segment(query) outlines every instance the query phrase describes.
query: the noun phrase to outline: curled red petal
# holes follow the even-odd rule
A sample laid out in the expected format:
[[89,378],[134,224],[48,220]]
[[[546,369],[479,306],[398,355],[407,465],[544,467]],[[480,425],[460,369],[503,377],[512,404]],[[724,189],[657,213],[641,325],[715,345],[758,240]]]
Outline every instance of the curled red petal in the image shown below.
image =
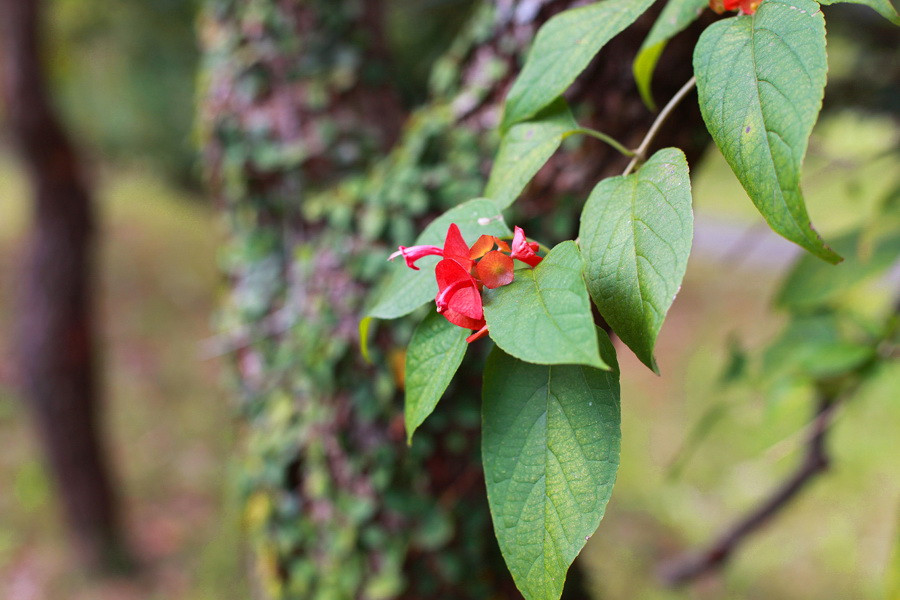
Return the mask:
[[466,338],[467,343],[470,343],[484,337],[488,334],[488,328],[486,324],[477,331],[471,335]]
[[514,278],[514,264],[512,258],[498,251],[490,251],[476,264],[476,271],[483,284],[490,289],[494,289],[508,284],[512,282]]
[[388,260],[392,260],[402,255],[404,258],[408,267],[414,270],[420,270],[414,263],[425,256],[433,255],[442,256],[444,251],[437,246],[429,245],[416,245],[418,246],[408,247],[400,246],[398,251],[394,252],[389,256]]
[[484,319],[473,319],[450,309],[440,313],[450,322],[458,326],[468,329],[477,330],[485,327],[485,323]]
[[449,306],[450,298],[464,288],[470,287],[471,284],[465,280],[455,280],[445,287],[440,288],[435,300],[438,312],[441,313],[445,311]]
[[511,251],[511,257],[519,260],[527,264],[533,268],[541,262],[542,258],[536,255],[536,251],[539,246],[533,242],[527,242],[523,231],[520,227],[516,226],[514,230],[514,236]]
[[450,310],[476,320],[483,318],[483,309],[481,297],[476,280],[459,263],[452,259],[445,258],[436,265],[435,272],[439,290],[436,299],[439,311],[443,313]]

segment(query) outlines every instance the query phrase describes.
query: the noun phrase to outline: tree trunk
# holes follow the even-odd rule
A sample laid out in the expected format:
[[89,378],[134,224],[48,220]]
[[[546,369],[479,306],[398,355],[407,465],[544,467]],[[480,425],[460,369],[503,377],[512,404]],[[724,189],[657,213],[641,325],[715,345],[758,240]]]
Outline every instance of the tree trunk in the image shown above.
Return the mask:
[[[205,87],[200,115],[208,180],[227,217],[230,236],[225,264],[231,290],[217,351],[234,357],[245,432],[240,484],[247,498],[245,515],[262,585],[270,597],[313,599],[436,598],[477,599],[518,597],[499,554],[489,517],[479,456],[480,367],[486,343],[472,348],[444,401],[406,447],[403,426],[402,394],[404,349],[414,324],[409,318],[380,325],[374,340],[374,366],[363,363],[358,350],[357,325],[369,287],[382,275],[388,248],[410,243],[426,221],[438,212],[481,194],[497,141],[495,129],[500,103],[539,25],[574,2],[557,0],[476,2],[469,23],[435,67],[430,101],[412,111],[398,96],[382,28],[382,2],[208,0],[200,26],[205,58]],[[617,135],[630,145],[643,136],[653,117],[641,104],[630,76],[630,61],[654,18],[649,15],[621,40],[614,41],[578,82],[569,99],[587,114],[584,124]],[[516,210],[548,241],[577,229],[577,213],[556,203],[560,195],[582,197],[601,177],[623,169],[624,163],[592,139],[559,156],[539,174]],[[672,45],[658,90],[663,101],[691,76],[690,43]],[[696,107],[680,109],[680,127],[663,133],[660,143],[690,136],[701,123]],[[575,568],[563,597],[584,598]],[[536,217],[552,212],[562,218],[562,228]],[[687,144],[690,160],[704,144]]]
[[51,106],[44,81],[39,54],[39,2],[0,0],[0,40],[4,62],[4,91],[11,135],[28,173],[34,198],[33,223],[24,264],[18,336],[18,360],[23,393],[38,427],[51,470],[58,487],[65,514],[81,558],[87,566],[103,570],[117,570],[127,564],[110,473],[100,438],[99,401],[91,295],[93,279],[93,216],[89,192],[78,170],[75,152]]

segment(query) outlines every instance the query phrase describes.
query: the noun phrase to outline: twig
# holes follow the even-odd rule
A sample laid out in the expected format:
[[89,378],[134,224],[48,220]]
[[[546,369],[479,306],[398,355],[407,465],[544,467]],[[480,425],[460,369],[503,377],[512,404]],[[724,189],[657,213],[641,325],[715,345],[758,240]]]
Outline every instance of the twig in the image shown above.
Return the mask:
[[562,136],[562,140],[572,135],[581,134],[593,137],[608,144],[614,149],[625,156],[631,157],[635,156],[635,152],[628,149],[614,138],[602,132],[588,128],[581,127],[567,131]]
[[820,398],[815,417],[812,422],[812,430],[808,440],[805,458],[793,474],[787,479],[762,503],[718,537],[708,548],[696,555],[671,561],[662,565],[658,575],[669,586],[683,585],[724,564],[749,535],[759,529],[786,506],[811,480],[828,469],[830,462],[830,458],[825,447],[825,439],[833,418],[837,402],[827,398]]
[[645,160],[647,150],[654,137],[668,116],[680,102],[691,90],[694,86],[696,82],[696,77],[691,77],[668,102],[656,118],[639,146],[634,152],[634,157],[623,172],[623,176],[629,174],[638,163]]

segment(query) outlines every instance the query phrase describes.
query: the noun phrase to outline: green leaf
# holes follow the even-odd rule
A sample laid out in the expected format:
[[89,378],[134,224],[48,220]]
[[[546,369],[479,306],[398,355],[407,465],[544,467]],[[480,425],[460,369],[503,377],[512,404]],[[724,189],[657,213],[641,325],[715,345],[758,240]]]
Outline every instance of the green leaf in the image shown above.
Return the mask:
[[486,197],[490,198],[502,209],[508,207],[518,196],[537,171],[541,168],[557,149],[566,133],[576,128],[577,124],[564,100],[559,98],[531,120],[512,126],[503,137],[484,193]]
[[643,101],[651,110],[655,110],[651,87],[652,76],[659,58],[669,40],[682,31],[689,25],[696,20],[708,4],[708,0],[668,0],[668,1],[641,47],[633,63],[633,74]]
[[580,364],[603,368],[609,368],[600,358],[590,304],[581,271],[581,258],[574,242],[568,241],[555,246],[537,267],[520,269],[515,272],[515,279],[511,284],[492,290],[485,290],[484,314],[491,338],[504,351],[524,361],[541,364]]
[[900,257],[900,231],[892,231],[872,242],[870,248],[861,252],[862,235],[860,231],[854,231],[840,237],[834,241],[834,249],[846,257],[844,262],[835,266],[826,264],[808,255],[801,256],[785,278],[776,299],[776,304],[794,311],[809,310],[829,303],[836,297],[848,291],[856,284],[882,273],[893,265]]
[[689,171],[685,156],[679,149],[667,148],[657,152],[634,174],[605,179],[594,188],[583,209],[579,233],[588,290],[601,314],[619,336],[646,365],[657,372],[652,350],[665,316],[681,285],[692,243],[693,225]]
[[414,432],[433,411],[460,365],[467,349],[466,339],[470,331],[452,324],[435,311],[427,315],[414,332],[406,354],[405,383],[405,420],[408,444],[410,443]]
[[[396,259],[390,267],[384,283],[375,293],[365,316],[388,319],[404,316],[435,297],[438,291],[433,269],[440,257],[430,256],[417,261],[418,271],[408,268],[403,259]],[[496,205],[488,199],[480,198],[465,202],[451,209],[431,222],[415,241],[415,245],[433,245],[442,246],[450,223],[456,223],[467,242],[471,244],[482,234],[510,237],[512,233],[504,222]]]
[[522,70],[507,96],[501,130],[506,131],[514,124],[532,117],[562,94],[606,43],[632,23],[652,4],[654,0],[604,0],[589,5],[565,11],[553,17],[540,28]]
[[[489,357],[484,371],[482,448],[487,492],[496,536],[503,555],[517,586],[527,600],[556,600],[560,597],[568,568],[600,523],[613,488],[618,467],[621,440],[618,373],[578,365],[544,366],[522,362],[495,348]],[[600,343],[607,361],[615,366],[615,355],[607,335],[600,331]]]
[[361,354],[366,363],[372,364],[372,362],[369,350],[369,334],[373,318],[367,316],[360,320],[358,327],[358,331]]
[[837,316],[831,313],[818,314],[797,316],[787,323],[777,339],[769,345],[764,354],[762,370],[768,380],[777,382],[782,380],[787,376],[802,376],[810,378],[825,378],[838,376],[854,370],[869,360],[876,352],[871,344],[861,343],[842,331],[841,324]]
[[799,185],[801,168],[810,133],[820,110],[826,79],[825,26],[819,6],[811,0],[765,0],[754,15],[745,15],[718,21],[704,31],[695,47],[694,64],[701,112],[711,135],[748,194],[773,230],[828,262],[838,263],[842,258],[826,246],[811,225]]
[[831,5],[841,3],[850,3],[864,5],[873,9],[896,25],[900,25],[900,16],[889,0],[819,0],[818,4],[825,5]]

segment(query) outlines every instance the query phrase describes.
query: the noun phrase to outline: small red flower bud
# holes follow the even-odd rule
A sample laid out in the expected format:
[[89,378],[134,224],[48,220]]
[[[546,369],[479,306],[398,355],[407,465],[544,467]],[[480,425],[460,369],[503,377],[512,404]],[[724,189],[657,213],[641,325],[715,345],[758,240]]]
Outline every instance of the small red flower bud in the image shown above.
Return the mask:
[[511,257],[519,260],[527,264],[533,268],[543,260],[536,253],[539,248],[538,244],[534,242],[527,242],[523,230],[517,226],[514,229],[514,235],[511,253]]

